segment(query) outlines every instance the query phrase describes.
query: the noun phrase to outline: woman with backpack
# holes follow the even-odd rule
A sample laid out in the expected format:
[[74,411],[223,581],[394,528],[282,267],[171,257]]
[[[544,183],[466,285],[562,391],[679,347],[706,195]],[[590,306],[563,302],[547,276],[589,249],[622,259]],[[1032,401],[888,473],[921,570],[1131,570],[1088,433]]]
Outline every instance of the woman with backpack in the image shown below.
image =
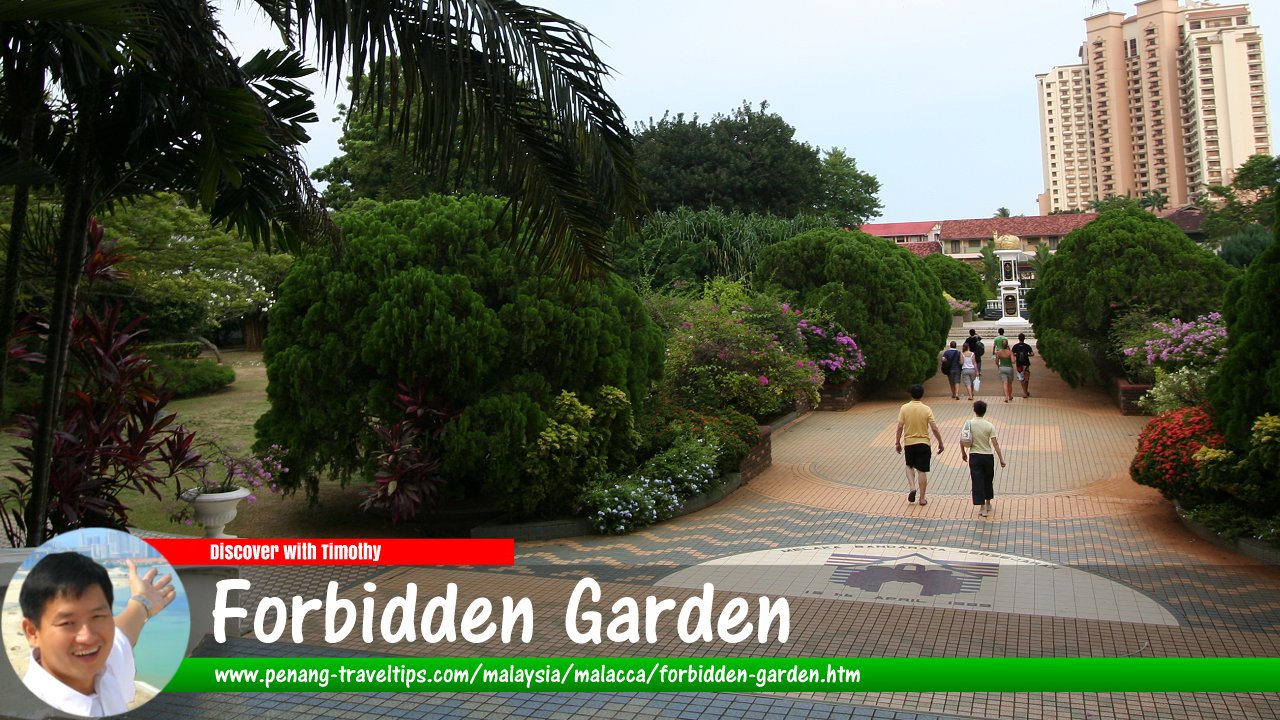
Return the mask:
[[945,349],[941,356],[941,372],[948,377],[953,400],[959,400],[959,387],[962,381],[961,353],[956,348],[956,342],[951,340],[949,348]]

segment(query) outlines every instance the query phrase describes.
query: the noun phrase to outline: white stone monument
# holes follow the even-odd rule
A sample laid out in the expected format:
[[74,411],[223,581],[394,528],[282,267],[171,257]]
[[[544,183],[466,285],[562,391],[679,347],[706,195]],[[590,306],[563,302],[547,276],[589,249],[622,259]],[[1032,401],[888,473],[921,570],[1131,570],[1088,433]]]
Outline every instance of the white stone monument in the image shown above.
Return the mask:
[[1002,313],[1002,321],[1021,324],[1027,324],[1020,314],[1020,283],[1018,267],[1020,258],[1024,255],[1021,238],[1013,235],[995,235],[994,240],[994,253],[1000,264],[1000,280],[998,284]]

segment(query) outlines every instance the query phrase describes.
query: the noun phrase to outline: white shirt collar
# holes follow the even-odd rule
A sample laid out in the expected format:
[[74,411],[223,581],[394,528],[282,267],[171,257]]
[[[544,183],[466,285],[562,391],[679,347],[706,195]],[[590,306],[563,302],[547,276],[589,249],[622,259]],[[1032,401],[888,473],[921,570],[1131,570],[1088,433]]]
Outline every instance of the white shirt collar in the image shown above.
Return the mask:
[[114,635],[113,645],[104,670],[95,677],[95,693],[91,695],[82,694],[69,687],[52,675],[39,664],[36,651],[33,651],[23,681],[27,688],[38,698],[47,704],[64,712],[85,717],[101,717],[120,714],[128,710],[128,703],[134,699],[136,671],[132,647],[124,633],[117,629]]

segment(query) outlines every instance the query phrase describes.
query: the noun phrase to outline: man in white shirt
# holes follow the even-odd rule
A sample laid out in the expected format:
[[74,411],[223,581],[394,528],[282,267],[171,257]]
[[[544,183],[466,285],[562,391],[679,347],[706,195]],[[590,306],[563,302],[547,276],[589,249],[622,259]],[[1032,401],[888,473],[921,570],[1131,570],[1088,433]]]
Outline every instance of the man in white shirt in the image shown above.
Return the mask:
[[125,609],[114,618],[111,613],[114,594],[110,578],[104,566],[74,551],[50,554],[37,562],[23,581],[19,601],[23,615],[22,627],[33,653],[22,682],[42,701],[64,712],[87,717],[100,717],[125,713],[134,697],[135,667],[133,649],[146,621],[171,603],[175,595],[169,574],[157,579],[154,568],[139,578],[134,561],[128,561],[131,597]]

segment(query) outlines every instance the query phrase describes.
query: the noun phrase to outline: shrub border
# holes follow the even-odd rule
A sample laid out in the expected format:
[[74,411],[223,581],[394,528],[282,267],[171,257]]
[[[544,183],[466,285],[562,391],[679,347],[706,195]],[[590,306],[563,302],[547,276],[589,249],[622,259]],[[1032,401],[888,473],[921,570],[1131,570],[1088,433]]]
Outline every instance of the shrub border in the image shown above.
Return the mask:
[[1233,551],[1264,564],[1275,566],[1280,566],[1280,547],[1250,538],[1242,538],[1233,543],[1222,537],[1208,527],[1188,517],[1187,512],[1180,507],[1175,506],[1175,512],[1182,524],[1196,536],[1222,548]]
[[[473,538],[510,538],[523,541],[546,540],[597,534],[588,518],[572,518],[522,523],[504,524],[504,517],[473,527],[469,535]],[[717,503],[744,484],[742,472],[727,474],[724,483],[714,489],[686,500],[679,511],[673,514],[672,518],[699,511]]]

